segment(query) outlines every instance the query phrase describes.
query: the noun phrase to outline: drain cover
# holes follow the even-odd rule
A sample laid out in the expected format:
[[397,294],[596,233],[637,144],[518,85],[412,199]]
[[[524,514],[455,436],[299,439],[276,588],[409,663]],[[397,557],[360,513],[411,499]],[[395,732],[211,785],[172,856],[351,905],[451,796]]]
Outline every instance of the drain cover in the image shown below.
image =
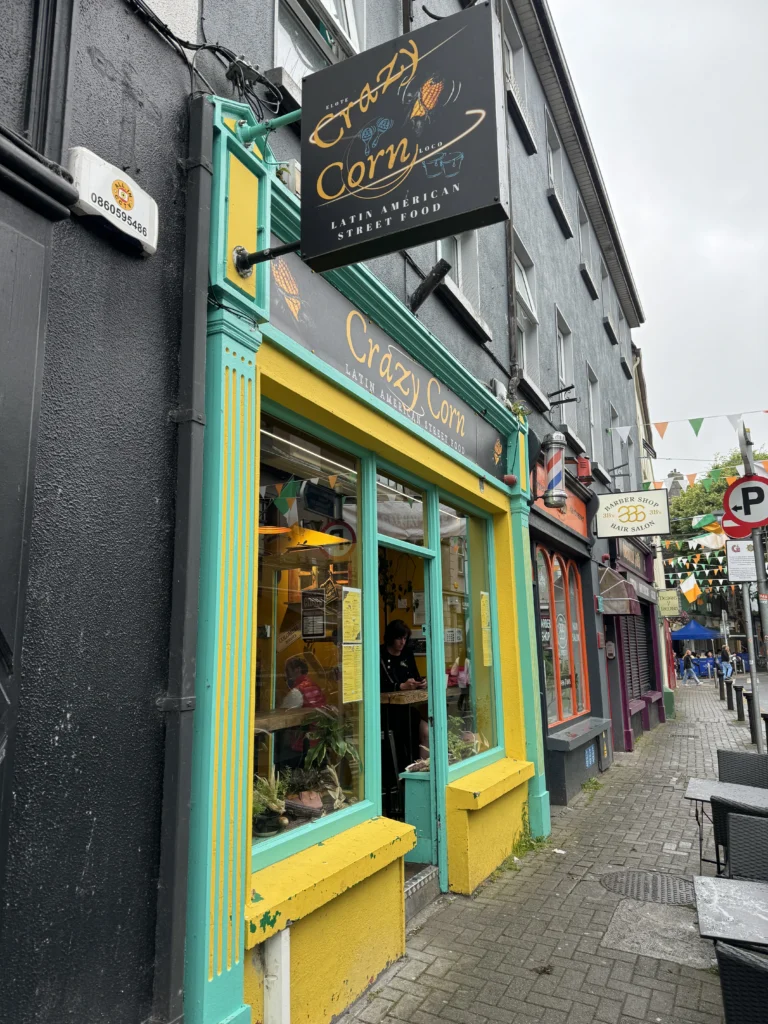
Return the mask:
[[694,887],[692,881],[682,877],[652,871],[630,870],[629,871],[609,873],[600,878],[602,885],[610,891],[643,902],[653,902],[670,905],[695,905]]

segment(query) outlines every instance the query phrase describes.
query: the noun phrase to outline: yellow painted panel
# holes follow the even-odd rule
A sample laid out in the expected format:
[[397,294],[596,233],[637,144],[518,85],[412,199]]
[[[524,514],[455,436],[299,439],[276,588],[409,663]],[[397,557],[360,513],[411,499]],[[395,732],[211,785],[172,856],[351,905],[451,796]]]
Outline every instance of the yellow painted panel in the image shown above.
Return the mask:
[[470,774],[448,785],[446,792],[447,803],[455,809],[478,810],[497,800],[532,777],[534,773],[534,766],[532,762],[503,758],[495,763]]
[[401,859],[416,845],[415,828],[383,817],[372,819],[278,862],[251,876],[251,894],[245,908],[247,925],[246,946],[250,948],[284,928],[290,922],[299,921],[359,883],[393,862]]
[[229,153],[227,232],[225,246],[227,265],[226,276],[229,281],[248,294],[255,298],[257,274],[256,270],[247,278],[242,277],[236,270],[232,254],[235,246],[241,246],[249,252],[255,252],[257,245],[258,207],[258,179],[237,157],[234,153]]
[[508,496],[487,484],[481,492],[479,477],[370,408],[316,375],[312,370],[297,363],[264,340],[258,352],[257,362],[262,375],[262,394],[391,461],[428,482],[447,488],[457,497],[469,501],[477,507],[492,513],[509,512]]
[[362,994],[378,975],[405,953],[405,929],[403,860],[398,859],[291,927],[291,1024],[327,1024]]
[[499,632],[500,667],[504,726],[504,744],[507,757],[525,761],[526,754],[521,662],[520,663],[517,597],[515,587],[514,557],[523,557],[523,552],[513,552],[511,522],[510,515],[496,515],[494,519],[493,526],[496,561],[496,592]]
[[509,856],[515,843],[521,832],[523,823],[523,811],[527,798],[528,786],[525,782],[479,810],[463,810],[447,805],[448,867],[449,890],[469,895]]
[[243,1002],[251,1008],[251,1024],[263,1024],[264,1014],[264,981],[263,946],[258,946],[250,951],[246,951],[244,963],[244,989]]

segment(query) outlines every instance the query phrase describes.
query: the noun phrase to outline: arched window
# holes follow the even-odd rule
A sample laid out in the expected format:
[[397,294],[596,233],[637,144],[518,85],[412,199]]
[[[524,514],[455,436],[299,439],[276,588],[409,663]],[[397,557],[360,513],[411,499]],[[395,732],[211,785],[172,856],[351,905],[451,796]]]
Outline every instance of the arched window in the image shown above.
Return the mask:
[[575,563],[570,562],[568,568],[569,609],[571,625],[571,635],[577,708],[577,714],[588,710],[590,705],[586,656],[584,621],[581,584],[578,569]]
[[556,661],[557,663],[552,616],[553,603],[551,564],[547,552],[539,547],[536,557],[540,632],[542,642],[544,682],[547,706],[547,718],[549,723],[557,722],[560,718]]
[[586,659],[584,616],[581,583],[577,565],[539,546],[536,551],[536,563],[539,619],[543,658],[544,690],[546,695],[548,724],[553,725],[581,714],[589,709],[589,692]]

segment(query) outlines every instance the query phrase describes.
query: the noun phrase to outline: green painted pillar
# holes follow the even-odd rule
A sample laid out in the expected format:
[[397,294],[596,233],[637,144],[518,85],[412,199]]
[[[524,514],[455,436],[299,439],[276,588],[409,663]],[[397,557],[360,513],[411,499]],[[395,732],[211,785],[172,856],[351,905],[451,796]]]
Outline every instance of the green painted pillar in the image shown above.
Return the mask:
[[526,744],[526,757],[535,765],[535,775],[528,781],[528,810],[530,827],[533,837],[549,836],[551,829],[549,792],[546,785],[544,744],[541,713],[537,634],[534,605],[528,499],[531,479],[527,469],[527,428],[518,434],[517,451],[512,452],[513,460],[511,471],[519,476],[515,494],[510,498],[511,521],[517,607],[518,637],[521,670]]
[[195,714],[185,984],[185,1017],[188,1024],[250,1024],[250,1007],[243,1004],[244,910],[248,881],[250,826],[251,687],[254,674],[253,630],[258,546],[258,408],[256,355],[260,334],[243,330],[230,314],[218,310],[209,316],[206,379],[203,520],[197,665],[197,704]]

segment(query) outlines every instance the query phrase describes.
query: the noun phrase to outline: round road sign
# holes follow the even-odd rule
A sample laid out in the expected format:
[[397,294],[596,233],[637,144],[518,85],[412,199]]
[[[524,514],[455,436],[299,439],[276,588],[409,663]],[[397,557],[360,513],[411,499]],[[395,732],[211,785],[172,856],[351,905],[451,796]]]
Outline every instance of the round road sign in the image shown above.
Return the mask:
[[738,540],[745,539],[751,535],[751,527],[736,522],[736,520],[725,515],[721,522],[723,530],[729,538]]
[[768,525],[768,478],[753,476],[747,476],[741,478],[730,485],[725,493],[723,501],[726,519],[733,519],[738,523],[753,529]]

